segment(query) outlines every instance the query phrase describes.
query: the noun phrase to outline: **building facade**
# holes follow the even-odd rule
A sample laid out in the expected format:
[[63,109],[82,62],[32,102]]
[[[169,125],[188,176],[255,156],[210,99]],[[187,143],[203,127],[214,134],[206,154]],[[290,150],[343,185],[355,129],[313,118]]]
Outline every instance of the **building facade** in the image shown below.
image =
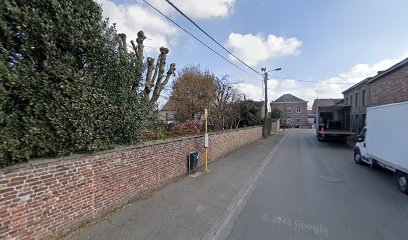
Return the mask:
[[356,133],[361,131],[361,129],[365,126],[366,114],[366,110],[370,100],[369,96],[370,94],[370,90],[368,82],[370,78],[367,78],[351,87],[343,92],[344,98],[344,104],[351,106],[350,111],[350,120],[351,130]]
[[377,106],[387,104],[408,101],[408,58],[383,71],[378,72],[376,76],[365,79],[349,88],[343,92],[344,97],[343,101],[345,105],[351,106],[350,111],[350,118],[351,130],[357,133],[360,132],[366,123],[366,117],[367,107]]
[[408,58],[403,61],[384,71],[375,77],[371,78],[369,82],[370,89],[369,102],[369,106],[375,106],[406,101],[408,101]]
[[274,101],[273,100],[270,104],[272,112],[275,109],[280,109],[282,113],[281,124],[298,127],[303,126],[308,126],[307,119],[308,121],[307,101],[299,98],[291,94],[285,94],[280,97]]

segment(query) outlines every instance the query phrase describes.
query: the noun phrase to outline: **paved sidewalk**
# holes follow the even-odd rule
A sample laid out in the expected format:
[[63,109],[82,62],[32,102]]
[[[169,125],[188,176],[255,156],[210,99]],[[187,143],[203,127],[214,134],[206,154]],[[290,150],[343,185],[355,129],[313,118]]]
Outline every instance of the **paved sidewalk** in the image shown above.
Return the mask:
[[188,176],[175,183],[171,184],[156,192],[150,198],[137,201],[109,217],[104,219],[93,225],[85,228],[73,235],[71,239],[149,239],[184,240],[201,239],[212,234],[207,233],[213,226],[216,221],[221,219],[239,193],[250,180],[275,146],[285,133],[280,132],[264,140],[259,140],[214,162],[209,165],[210,172],[194,177]]

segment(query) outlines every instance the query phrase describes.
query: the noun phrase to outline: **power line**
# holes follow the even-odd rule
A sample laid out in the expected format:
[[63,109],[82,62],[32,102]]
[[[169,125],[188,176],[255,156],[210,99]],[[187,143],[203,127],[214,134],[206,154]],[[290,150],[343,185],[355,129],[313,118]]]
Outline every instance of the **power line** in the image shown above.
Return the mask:
[[188,20],[202,32],[212,40],[219,46],[223,49],[240,62],[250,69],[256,73],[260,75],[262,75],[262,74],[247,64],[231,52],[223,46],[216,40],[205,31],[190,18],[184,13],[176,6],[170,1],[168,0],[164,0],[170,5],[178,12],[182,15]]
[[178,24],[173,20],[163,13],[158,9],[145,0],[142,1],[152,8],[168,20],[181,29],[192,37],[206,47],[223,59],[237,68],[244,72],[253,78],[260,79],[249,73],[242,68],[232,62],[210,47],[202,41],[196,37],[184,28]]
[[[262,74],[251,67],[227,49],[204,30],[189,17],[176,6],[169,0],[164,0],[170,5],[178,12],[188,20],[202,32],[208,37],[212,40],[219,46],[227,52],[232,56],[243,64],[250,69],[256,73],[260,75],[262,75]],[[278,77],[276,76],[275,78],[290,80],[298,81],[303,82],[319,83],[330,84],[350,84],[348,83],[330,83],[322,81],[313,81],[297,79],[289,78]]]
[[[253,78],[263,81],[263,79],[260,79],[246,71],[242,68],[237,65],[226,58],[202,41],[195,36],[177,23],[151,4],[145,0],[141,0],[145,3],[179,28],[199,42],[204,46],[222,58],[229,63]],[[228,53],[243,64],[254,72],[262,76],[262,74],[251,67],[232,53],[224,47],[216,40],[212,37],[199,26],[190,18],[185,14],[176,6],[169,0],[164,0],[174,8],[194,25],[202,32]],[[349,84],[351,83],[339,82],[335,82],[331,83],[322,81],[317,81],[298,79],[291,78],[287,77],[271,76],[271,77],[280,79],[285,80],[291,80],[301,82],[319,83],[328,84]]]

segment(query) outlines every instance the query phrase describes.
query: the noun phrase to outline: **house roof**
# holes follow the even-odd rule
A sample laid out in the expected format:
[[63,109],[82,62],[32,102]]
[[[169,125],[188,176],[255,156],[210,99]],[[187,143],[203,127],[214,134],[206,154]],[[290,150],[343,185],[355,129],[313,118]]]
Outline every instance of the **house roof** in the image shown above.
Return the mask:
[[343,100],[341,99],[315,99],[314,102],[315,104],[316,102],[317,106],[331,106],[336,104],[341,101]]
[[176,111],[176,108],[174,100],[173,100],[170,98],[161,109],[160,111]]
[[337,105],[344,105],[345,104],[344,99],[338,99],[338,101],[334,104]]
[[363,85],[368,84],[375,81],[388,74],[396,70],[401,67],[406,66],[408,63],[408,58],[405,59],[389,68],[383,71],[379,71],[376,76],[370,77],[363,80],[354,85],[342,92],[343,94],[348,92]]
[[368,77],[370,78],[367,78],[357,83],[349,88],[342,92],[342,94],[346,93],[363,85],[367,84],[368,82],[372,77]]
[[378,72],[379,73],[375,76],[369,79],[368,83],[369,83],[373,82],[386,75],[396,70],[401,67],[408,65],[408,58],[405,59],[389,68],[386,70]]
[[293,102],[306,102],[306,101],[295,96],[291,94],[285,94],[283,95],[274,101],[272,102],[283,102],[281,103],[286,102],[284,103]]

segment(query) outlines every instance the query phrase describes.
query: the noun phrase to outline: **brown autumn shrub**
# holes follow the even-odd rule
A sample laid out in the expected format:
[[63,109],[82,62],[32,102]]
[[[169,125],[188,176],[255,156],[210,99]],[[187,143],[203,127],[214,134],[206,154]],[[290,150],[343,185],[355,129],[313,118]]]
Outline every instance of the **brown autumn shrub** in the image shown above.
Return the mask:
[[201,132],[201,123],[196,121],[190,120],[186,121],[186,122],[175,125],[172,129],[172,134],[175,136],[184,136],[200,134]]

